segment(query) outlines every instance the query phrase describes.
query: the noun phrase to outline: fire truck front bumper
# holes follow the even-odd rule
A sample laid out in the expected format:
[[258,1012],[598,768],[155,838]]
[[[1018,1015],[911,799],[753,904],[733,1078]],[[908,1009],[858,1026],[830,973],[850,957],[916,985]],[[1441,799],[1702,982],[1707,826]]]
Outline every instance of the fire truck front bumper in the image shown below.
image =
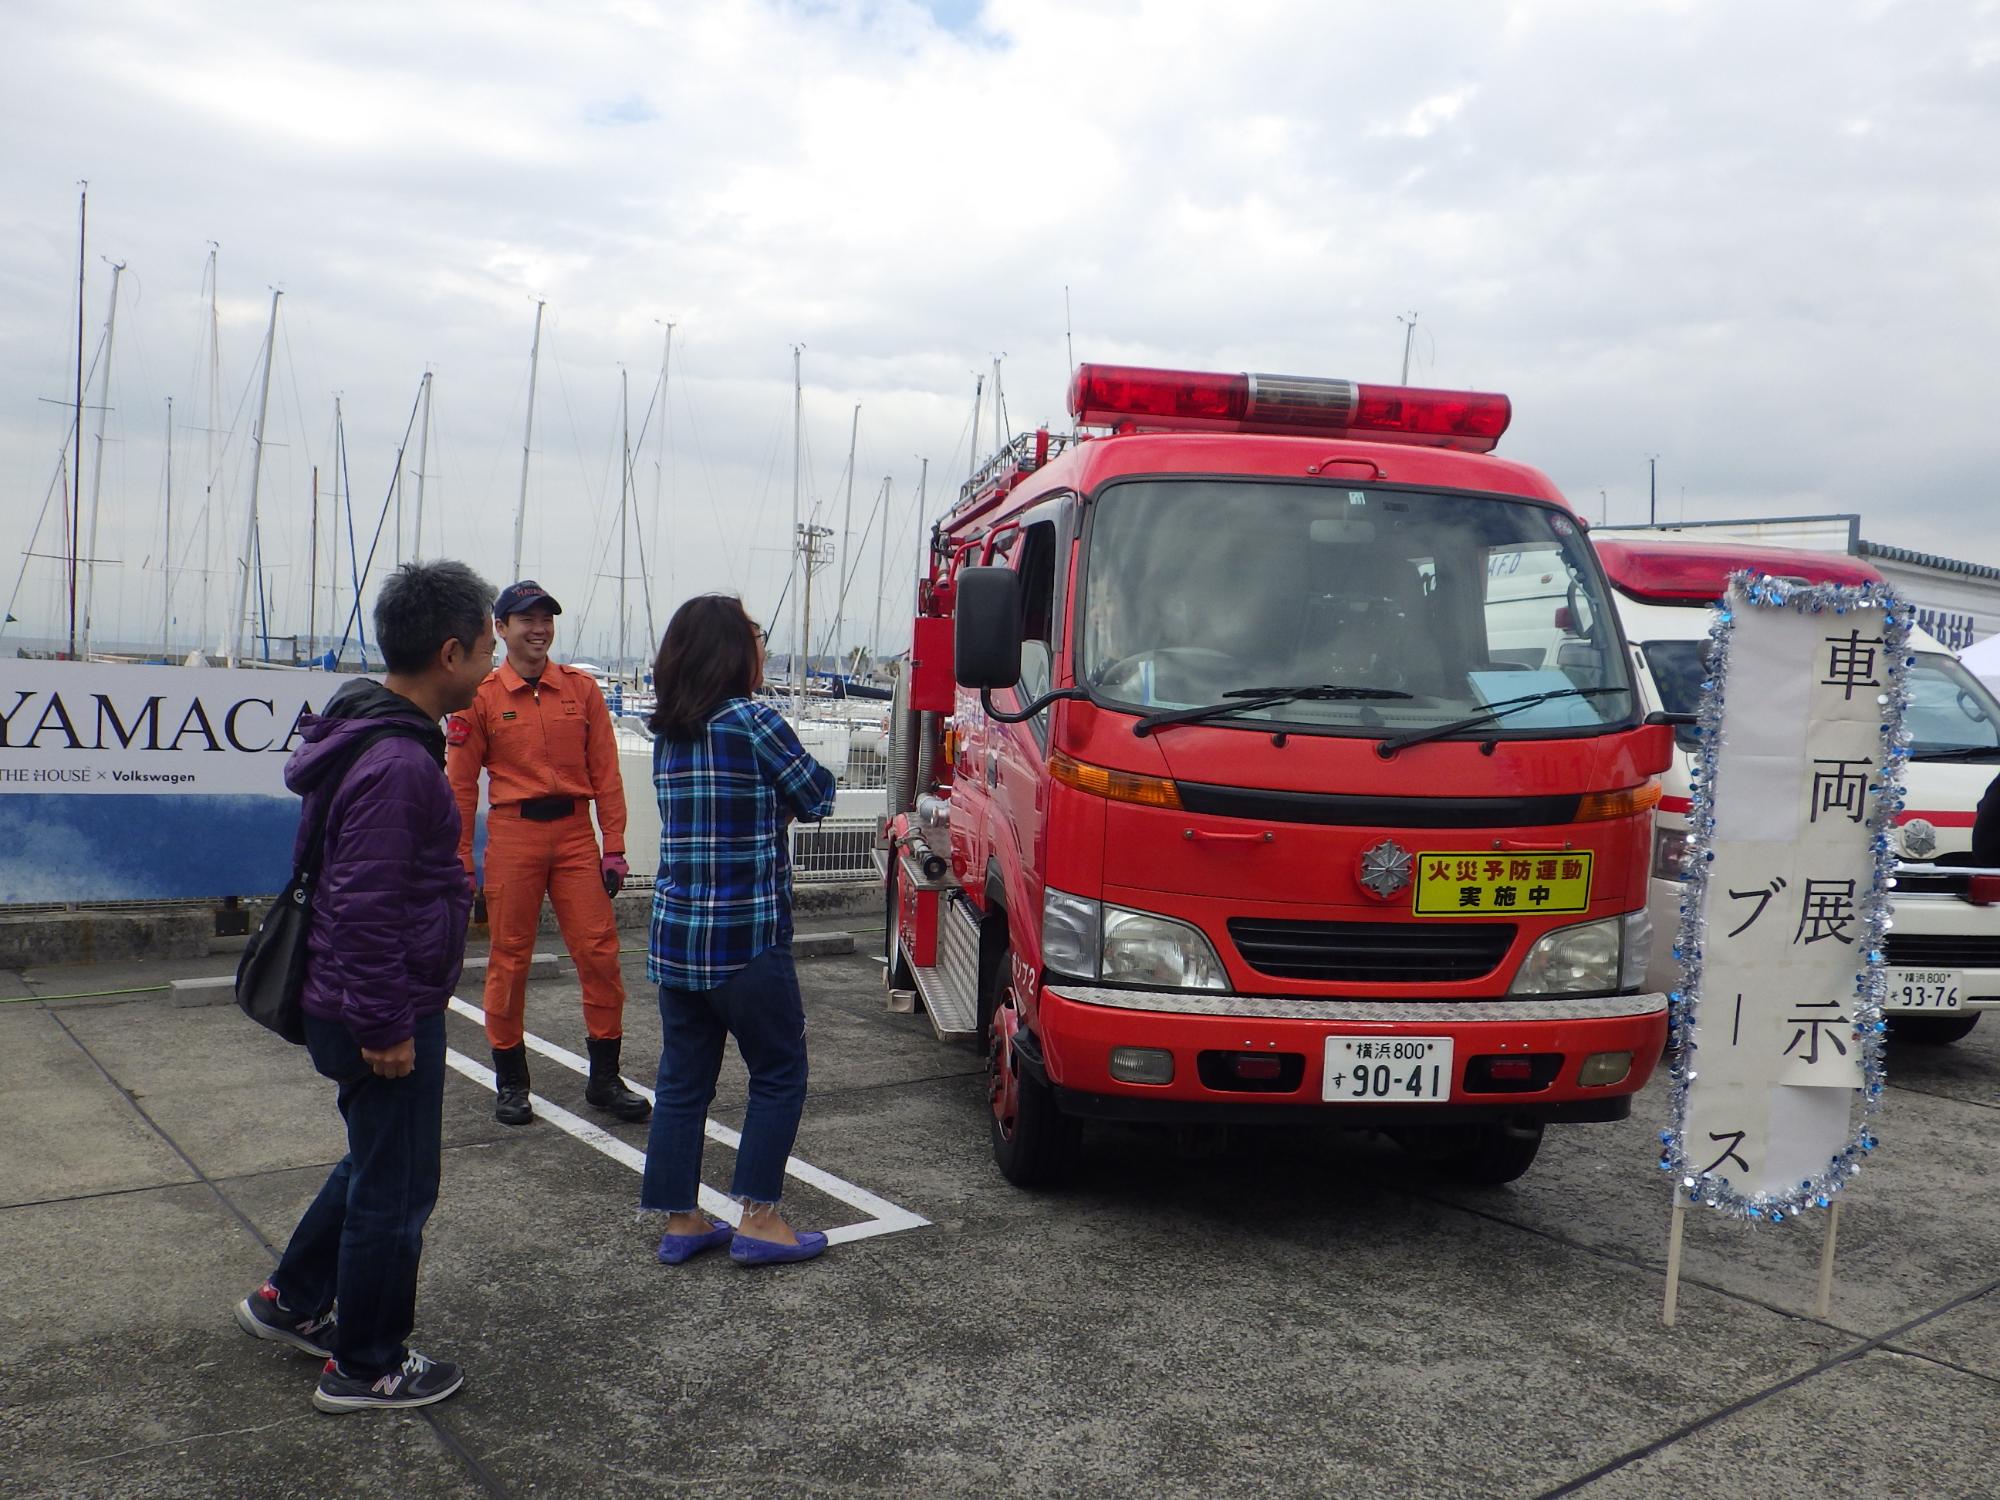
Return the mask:
[[1042,991],[1037,1037],[1021,1048],[1022,1062],[1050,1085],[1063,1112],[1082,1116],[1143,1121],[1298,1122],[1303,1112],[1357,1127],[1511,1119],[1582,1123],[1623,1119],[1660,1060],[1667,1032],[1667,1000],[1662,994],[1434,1001],[1222,995],[1211,992],[1127,990],[1053,980]]

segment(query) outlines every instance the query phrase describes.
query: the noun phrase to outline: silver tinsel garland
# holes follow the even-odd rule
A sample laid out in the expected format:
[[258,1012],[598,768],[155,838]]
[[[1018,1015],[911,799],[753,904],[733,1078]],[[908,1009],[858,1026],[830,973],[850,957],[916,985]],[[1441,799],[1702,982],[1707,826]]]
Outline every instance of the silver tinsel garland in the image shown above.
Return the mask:
[[[1891,919],[1896,857],[1889,834],[1904,804],[1902,776],[1911,736],[1904,726],[1911,656],[1908,640],[1911,623],[1905,603],[1886,585],[1802,585],[1761,574],[1741,571],[1714,617],[1690,774],[1689,835],[1674,956],[1680,965],[1680,988],[1670,993],[1671,1126],[1661,1132],[1660,1168],[1679,1177],[1677,1188],[1690,1201],[1752,1222],[1783,1223],[1807,1208],[1827,1206],[1878,1143],[1871,1127],[1885,1087],[1883,1002],[1885,997],[1884,946]],[[1720,749],[1735,615],[1732,596],[1739,588],[1751,608],[1785,608],[1812,615],[1880,615],[1887,672],[1881,694],[1883,755],[1868,789],[1874,799],[1867,824],[1873,857],[1873,882],[1857,908],[1862,932],[1853,1021],[1863,1074],[1861,1107],[1846,1144],[1819,1173],[1782,1193],[1741,1194],[1715,1172],[1697,1173],[1684,1149],[1690,1085],[1697,1069],[1694,1028],[1701,1001],[1709,876],[1716,833],[1714,814],[1716,753]]]

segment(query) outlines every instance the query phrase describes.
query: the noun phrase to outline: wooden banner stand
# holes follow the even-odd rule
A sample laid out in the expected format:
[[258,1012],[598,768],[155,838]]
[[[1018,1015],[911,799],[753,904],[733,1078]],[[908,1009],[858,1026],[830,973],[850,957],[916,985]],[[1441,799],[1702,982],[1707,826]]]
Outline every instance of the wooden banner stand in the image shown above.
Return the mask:
[[[1662,1322],[1665,1327],[1675,1327],[1685,1222],[1685,1201],[1682,1191],[1675,1189],[1671,1214]],[[1837,1198],[1831,1206],[1827,1220],[1820,1262],[1813,1317],[1823,1320],[1829,1316],[1836,1245],[1842,1202]]]

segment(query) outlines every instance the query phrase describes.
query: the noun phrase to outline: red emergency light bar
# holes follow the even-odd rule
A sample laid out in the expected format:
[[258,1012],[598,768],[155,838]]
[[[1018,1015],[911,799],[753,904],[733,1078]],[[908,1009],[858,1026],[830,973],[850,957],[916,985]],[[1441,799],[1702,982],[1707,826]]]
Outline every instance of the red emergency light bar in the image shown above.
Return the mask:
[[1510,423],[1511,405],[1506,395],[1359,384],[1351,381],[1261,374],[1226,374],[1087,364],[1078,367],[1070,392],[1070,410],[1080,425],[1340,436],[1490,452]]
[[1869,564],[1842,556],[1749,544],[1684,544],[1598,539],[1594,546],[1612,583],[1622,592],[1643,602],[1710,605],[1721,597],[1732,573],[1747,570],[1816,584],[1857,585],[1883,582],[1883,576]]

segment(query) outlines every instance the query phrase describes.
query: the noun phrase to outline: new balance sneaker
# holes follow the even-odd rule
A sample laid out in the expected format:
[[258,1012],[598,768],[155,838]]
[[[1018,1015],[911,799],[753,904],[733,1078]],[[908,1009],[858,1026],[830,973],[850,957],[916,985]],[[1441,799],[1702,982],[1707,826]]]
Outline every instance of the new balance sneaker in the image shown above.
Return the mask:
[[303,1316],[284,1306],[275,1287],[268,1280],[254,1293],[237,1304],[234,1310],[235,1319],[245,1332],[259,1338],[285,1343],[321,1359],[331,1358],[332,1335],[336,1324],[336,1315],[331,1309],[323,1316]]
[[378,1408],[397,1409],[420,1407],[446,1399],[461,1388],[464,1378],[461,1368],[450,1362],[434,1361],[412,1350],[399,1368],[373,1379],[341,1373],[335,1360],[329,1358],[311,1400],[318,1410],[331,1413]]

